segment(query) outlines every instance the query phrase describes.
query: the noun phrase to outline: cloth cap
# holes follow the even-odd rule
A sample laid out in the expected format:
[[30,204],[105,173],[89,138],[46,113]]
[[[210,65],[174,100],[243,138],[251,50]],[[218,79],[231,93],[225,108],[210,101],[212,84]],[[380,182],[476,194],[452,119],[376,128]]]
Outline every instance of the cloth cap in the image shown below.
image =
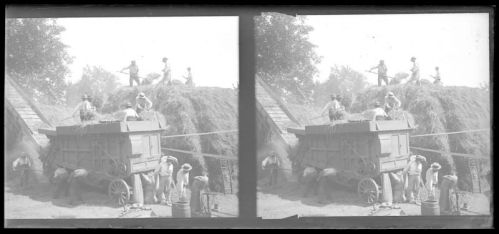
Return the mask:
[[138,95],[139,98],[144,98],[145,96],[146,95],[142,92],[141,91]]
[[389,92],[388,91],[387,96],[394,96],[393,92]]

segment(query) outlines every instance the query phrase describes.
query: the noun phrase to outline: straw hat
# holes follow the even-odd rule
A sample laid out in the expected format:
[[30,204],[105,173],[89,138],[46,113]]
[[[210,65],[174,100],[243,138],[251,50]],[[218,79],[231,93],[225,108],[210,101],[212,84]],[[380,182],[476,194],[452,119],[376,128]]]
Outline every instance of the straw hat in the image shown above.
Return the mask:
[[394,96],[393,91],[392,93],[391,91],[387,93],[387,96],[392,97],[390,96]]
[[181,169],[185,171],[189,171],[193,168],[192,167],[190,164],[186,163],[182,165],[181,168]]
[[142,92],[141,91],[138,95],[138,98],[144,98],[145,96],[146,95]]
[[440,170],[441,169],[441,165],[439,163],[435,162],[431,164],[431,168],[435,170]]
[[422,161],[426,162],[426,158],[425,157],[420,155],[416,155],[416,159],[418,159]]

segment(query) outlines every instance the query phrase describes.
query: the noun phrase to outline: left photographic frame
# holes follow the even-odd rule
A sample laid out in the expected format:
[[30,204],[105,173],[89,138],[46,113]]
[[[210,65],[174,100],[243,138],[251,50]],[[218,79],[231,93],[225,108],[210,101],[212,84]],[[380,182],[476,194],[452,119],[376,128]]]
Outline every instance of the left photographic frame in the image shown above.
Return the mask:
[[35,18],[10,16],[7,8],[6,28],[5,99],[5,194],[5,219],[14,219],[188,218],[207,217],[215,218],[239,217],[238,185],[238,86],[239,77],[238,16],[140,17],[123,17]]

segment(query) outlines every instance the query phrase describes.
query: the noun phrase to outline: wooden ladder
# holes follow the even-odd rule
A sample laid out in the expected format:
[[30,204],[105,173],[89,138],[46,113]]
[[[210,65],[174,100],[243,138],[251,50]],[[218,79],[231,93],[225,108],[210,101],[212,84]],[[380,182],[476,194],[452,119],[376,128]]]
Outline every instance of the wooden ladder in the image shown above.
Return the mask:
[[224,194],[231,194],[233,193],[232,176],[232,172],[230,166],[231,166],[229,161],[224,159],[221,159],[219,160],[222,173],[224,188]]

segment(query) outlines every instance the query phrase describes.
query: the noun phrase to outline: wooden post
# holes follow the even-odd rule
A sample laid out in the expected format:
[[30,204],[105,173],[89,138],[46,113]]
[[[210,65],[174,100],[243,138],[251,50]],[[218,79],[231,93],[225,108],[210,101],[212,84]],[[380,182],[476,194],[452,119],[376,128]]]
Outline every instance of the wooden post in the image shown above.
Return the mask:
[[393,201],[393,199],[392,188],[390,179],[389,174],[385,172],[386,173],[382,173],[382,190],[383,202],[391,205]]
[[134,174],[132,175],[133,187],[133,199],[134,203],[139,203],[137,204],[143,205],[144,203],[144,197],[141,179],[140,176],[140,174]]

